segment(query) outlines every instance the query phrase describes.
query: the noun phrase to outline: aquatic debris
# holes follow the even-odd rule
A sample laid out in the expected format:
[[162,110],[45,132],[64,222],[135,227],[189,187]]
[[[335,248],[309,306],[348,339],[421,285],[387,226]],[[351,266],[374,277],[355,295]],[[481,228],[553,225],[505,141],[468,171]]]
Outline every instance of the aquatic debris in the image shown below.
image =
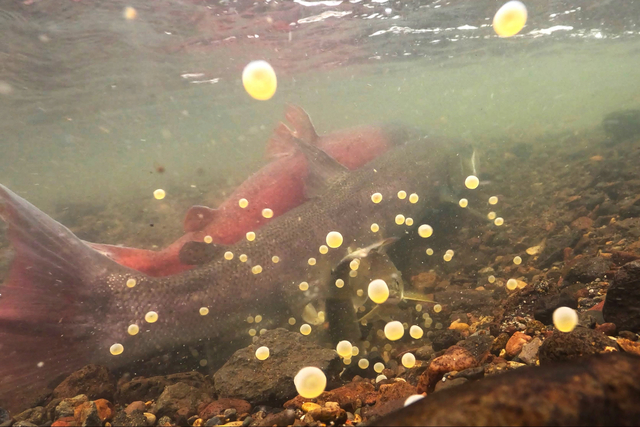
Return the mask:
[[242,75],[242,80],[244,88],[250,96],[257,100],[268,100],[272,98],[276,91],[277,87],[277,79],[276,74],[272,66],[267,62],[263,60],[251,61],[247,66],[245,66]]
[[166,195],[166,194],[165,190],[161,189],[156,189],[153,193],[155,199],[160,200],[164,199]]
[[510,37],[519,33],[525,25],[527,20],[527,10],[525,5],[521,1],[513,0],[504,4],[494,15],[493,24],[494,31],[501,37]]
[[309,398],[316,398],[325,390],[327,382],[325,374],[318,367],[305,367],[300,370],[293,380],[297,391],[302,397]]
[[559,331],[564,332],[571,332],[575,328],[578,323],[578,316],[577,312],[573,309],[569,307],[559,307],[554,311],[553,316],[553,324]]

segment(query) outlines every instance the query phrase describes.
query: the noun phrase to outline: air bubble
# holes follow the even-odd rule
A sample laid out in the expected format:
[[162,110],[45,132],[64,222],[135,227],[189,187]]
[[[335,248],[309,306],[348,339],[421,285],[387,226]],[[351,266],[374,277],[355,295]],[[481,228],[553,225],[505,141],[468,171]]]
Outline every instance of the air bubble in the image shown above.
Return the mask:
[[356,258],[351,261],[349,265],[351,270],[358,270],[359,267],[361,262],[360,260]]
[[275,94],[277,86],[277,78],[273,67],[267,62],[263,60],[250,61],[245,67],[242,74],[242,80],[244,88],[250,96],[257,100],[269,100]]
[[373,223],[370,228],[373,233],[378,232],[380,228],[379,227],[377,223]]
[[435,304],[433,307],[433,311],[436,313],[438,313],[442,311],[442,306],[439,304]]
[[408,226],[412,226],[414,222],[412,218],[406,218],[405,223]]
[[496,196],[491,196],[488,201],[489,204],[492,205],[496,205],[498,202],[498,197]]
[[254,275],[260,274],[262,271],[263,270],[261,266],[259,265],[254,265],[251,270]]
[[498,217],[494,220],[494,224],[497,226],[500,226],[504,224],[504,222],[503,218],[499,217]]
[[244,263],[245,262],[247,262],[248,258],[249,257],[245,254],[241,254],[240,256],[239,254],[239,260]]
[[353,347],[351,343],[347,340],[343,340],[338,343],[336,347],[336,352],[337,350],[338,355],[344,358],[350,358],[352,355],[352,351]]
[[336,287],[341,288],[345,285],[343,284],[345,284],[343,279],[337,279],[335,282]]
[[319,395],[323,393],[326,387],[327,380],[325,375],[318,367],[305,367],[297,373],[294,379],[294,383],[298,394],[304,398],[311,399],[318,397]]
[[308,282],[304,281],[299,284],[299,289],[302,291],[307,291],[309,289],[309,285]]
[[227,260],[232,260],[234,258],[234,254],[232,252],[228,251],[224,253],[224,258]]
[[430,225],[424,224],[418,228],[418,233],[422,238],[426,238],[430,237],[433,233],[433,229]]
[[308,259],[308,263],[310,266],[314,266],[316,263],[316,259],[312,257]]
[[401,362],[404,367],[409,369],[414,367],[416,363],[416,359],[414,355],[411,353],[405,353],[402,357]]
[[388,286],[384,280],[380,279],[376,279],[371,282],[368,287],[368,296],[374,303],[378,304],[382,304],[388,300],[389,294],[389,290]]
[[384,364],[380,362],[376,362],[378,363],[375,363],[373,368],[376,373],[382,373],[385,368]]
[[126,285],[127,287],[131,288],[135,287],[137,283],[136,279],[132,278],[131,278],[127,280]]
[[203,240],[206,244],[211,244],[213,242],[213,238],[210,236],[208,235],[204,237]]
[[487,218],[490,220],[494,220],[496,217],[496,213],[494,212],[490,212],[487,214]]
[[426,254],[429,256],[431,256],[435,253],[434,252],[432,248],[427,248],[426,250]]
[[554,311],[553,316],[553,322],[555,327],[561,332],[571,332],[575,327],[578,323],[578,315],[576,311],[568,307],[559,307]]
[[391,321],[386,324],[384,328],[384,333],[385,337],[391,341],[396,341],[402,338],[404,334],[404,328],[401,322],[397,321]]
[[255,355],[257,359],[262,361],[267,359],[270,355],[270,351],[268,347],[264,346],[261,346],[256,350]]
[[251,231],[250,231],[246,233],[246,239],[249,241],[254,241],[256,237],[256,236],[255,232]]
[[515,258],[514,256],[513,263],[516,265],[520,265],[522,262],[522,258],[520,256],[516,256]]
[[332,231],[328,233],[326,237],[326,241],[327,245],[331,248],[337,248],[341,246],[343,242],[343,237],[340,232],[334,231]]
[[272,259],[271,259],[273,263],[277,263],[281,260],[280,259],[279,257],[274,255],[273,257],[272,255]]
[[129,335],[133,336],[138,334],[139,332],[139,326],[136,324],[132,324],[128,326],[127,331]]
[[358,366],[363,370],[368,368],[369,366],[369,362],[368,360],[363,358],[358,361]]
[[288,319],[289,326],[290,325],[292,326],[295,325],[296,321],[296,319],[292,317]]
[[328,247],[325,245],[321,245],[319,248],[319,253],[322,254],[327,254],[328,252]]
[[518,283],[516,279],[511,278],[511,279],[508,280],[506,285],[507,289],[511,290],[511,291],[515,290],[518,286]]
[[260,323],[263,319],[264,318],[260,315],[256,315],[254,319],[255,323]]

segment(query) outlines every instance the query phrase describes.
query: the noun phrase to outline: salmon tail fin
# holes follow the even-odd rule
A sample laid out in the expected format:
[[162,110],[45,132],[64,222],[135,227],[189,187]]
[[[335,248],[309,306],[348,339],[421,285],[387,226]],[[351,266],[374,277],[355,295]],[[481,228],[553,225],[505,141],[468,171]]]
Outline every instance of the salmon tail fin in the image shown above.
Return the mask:
[[91,354],[96,350],[93,339],[99,319],[105,316],[106,301],[109,297],[108,286],[96,278],[106,275],[108,268],[117,268],[116,264],[90,248],[63,226],[0,184],[0,217],[7,225],[6,233],[15,250],[15,256],[6,280],[0,287],[0,406],[7,408],[18,408],[30,403],[32,398],[58,375],[70,372],[83,366],[91,360]]
[[300,106],[290,104],[286,106],[285,115],[286,119],[291,123],[295,131],[295,135],[300,139],[308,144],[316,144],[319,137],[316,132],[313,124],[307,112]]
[[266,157],[273,160],[282,157],[290,155],[295,152],[296,146],[294,139],[293,131],[287,127],[284,123],[280,122],[273,132],[267,143],[266,150]]

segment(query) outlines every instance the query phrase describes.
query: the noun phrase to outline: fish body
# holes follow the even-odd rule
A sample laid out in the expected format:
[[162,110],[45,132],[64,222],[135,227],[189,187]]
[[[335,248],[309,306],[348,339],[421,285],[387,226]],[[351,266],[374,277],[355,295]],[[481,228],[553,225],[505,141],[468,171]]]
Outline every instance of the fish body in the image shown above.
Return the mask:
[[[227,247],[234,259],[217,258],[207,264],[176,275],[154,278],[118,264],[86,245],[63,226],[6,188],[0,185],[0,216],[7,224],[7,234],[17,252],[8,278],[0,290],[0,398],[18,397],[17,391],[26,392],[43,384],[62,372],[69,372],[88,363],[119,367],[175,347],[205,341],[228,346],[247,333],[246,317],[258,315],[273,323],[285,322],[288,317],[300,318],[303,307],[310,301],[326,298],[330,272],[349,254],[349,248],[365,248],[378,241],[414,232],[426,207],[438,203],[441,185],[445,181],[447,157],[455,152],[454,145],[428,139],[411,142],[396,148],[355,171],[349,171],[314,146],[305,148],[309,164],[308,186],[315,182],[316,191],[323,190],[307,202],[271,221],[258,230],[254,241],[243,240]],[[330,231],[338,231],[343,237],[343,245],[322,255],[319,251]],[[420,195],[416,203],[396,197],[399,190]],[[395,223],[398,214],[417,219],[412,227]],[[384,197],[380,203],[373,203],[371,195],[379,192]],[[123,345],[123,354],[112,355],[115,344]],[[303,293],[298,286],[303,280],[309,283],[309,290]],[[131,325],[137,325],[140,331],[134,335],[127,333]],[[149,312],[157,312],[157,321],[149,323]],[[379,227],[377,234],[370,230],[374,221]],[[209,312],[203,316],[201,308],[207,308]]]
[[[322,136],[318,136],[308,115],[301,107],[288,106],[286,116],[293,126],[293,131],[281,123],[276,129],[267,147],[267,154],[273,160],[248,178],[216,210],[200,206],[191,208],[185,219],[185,235],[160,251],[156,251],[92,243],[92,247],[113,259],[120,264],[152,276],[164,276],[187,270],[194,266],[180,262],[179,253],[186,242],[202,242],[208,235],[215,244],[233,244],[244,238],[249,231],[255,231],[272,219],[263,215],[263,209],[271,209],[274,218],[296,207],[306,200],[304,184],[308,169],[304,155],[295,149],[295,144],[291,139],[294,135],[309,143],[322,149],[347,168],[353,170],[362,166],[399,143],[406,141],[408,131],[398,126],[366,126],[348,129]],[[242,199],[248,200],[248,207],[240,207],[238,202]]]

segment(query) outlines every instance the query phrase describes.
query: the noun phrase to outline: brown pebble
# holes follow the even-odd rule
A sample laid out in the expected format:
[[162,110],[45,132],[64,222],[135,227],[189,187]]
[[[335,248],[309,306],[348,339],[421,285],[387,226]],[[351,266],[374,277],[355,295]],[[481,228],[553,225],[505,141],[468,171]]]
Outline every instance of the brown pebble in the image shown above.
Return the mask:
[[617,328],[615,324],[613,323],[607,322],[609,323],[604,323],[596,327],[595,330],[603,333],[606,335],[610,336],[614,336]]
[[634,354],[640,356],[640,343],[636,342],[623,338],[618,338],[617,343],[625,352]]
[[464,348],[455,345],[448,348],[444,354],[432,360],[426,371],[421,374],[417,388],[417,393],[422,393],[426,391],[432,391],[436,384],[442,377],[446,373],[454,370],[459,371],[477,366],[477,362],[473,354]]
[[307,413],[308,412],[321,408],[321,406],[316,403],[310,402],[307,402],[303,403],[301,408],[303,412]]
[[131,403],[124,409],[124,411],[127,415],[131,415],[132,411],[138,410],[142,412],[145,412],[147,408],[145,402],[139,401],[135,401]]
[[523,346],[533,338],[521,332],[516,331],[511,337],[508,341],[505,347],[506,353],[508,357],[514,357],[518,355],[522,349]]

